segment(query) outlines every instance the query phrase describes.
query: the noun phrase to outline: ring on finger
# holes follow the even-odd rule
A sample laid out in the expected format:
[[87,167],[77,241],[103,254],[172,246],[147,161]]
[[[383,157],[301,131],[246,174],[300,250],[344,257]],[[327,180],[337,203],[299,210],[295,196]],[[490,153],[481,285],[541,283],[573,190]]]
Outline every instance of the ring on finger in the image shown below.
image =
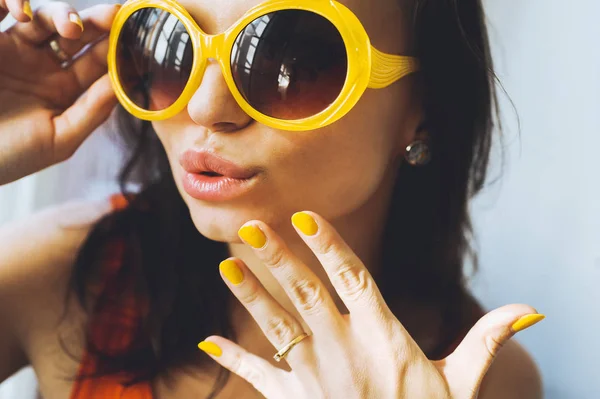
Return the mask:
[[62,48],[59,43],[57,38],[52,38],[48,43],[48,44],[54,55],[57,60],[61,63],[61,67],[66,67],[72,60],[72,59]]
[[277,362],[280,362],[289,352],[293,347],[305,338],[309,336],[310,335],[306,333],[302,333],[302,334],[298,336],[291,341],[279,350],[273,357]]

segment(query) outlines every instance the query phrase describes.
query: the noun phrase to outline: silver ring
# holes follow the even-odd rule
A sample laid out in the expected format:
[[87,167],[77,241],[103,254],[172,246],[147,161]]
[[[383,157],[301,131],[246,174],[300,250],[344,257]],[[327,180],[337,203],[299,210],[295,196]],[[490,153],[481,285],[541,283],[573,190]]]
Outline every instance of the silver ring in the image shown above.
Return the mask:
[[71,58],[60,46],[57,39],[52,39],[48,43],[55,56],[59,62],[64,65],[65,64],[69,63],[72,59]]

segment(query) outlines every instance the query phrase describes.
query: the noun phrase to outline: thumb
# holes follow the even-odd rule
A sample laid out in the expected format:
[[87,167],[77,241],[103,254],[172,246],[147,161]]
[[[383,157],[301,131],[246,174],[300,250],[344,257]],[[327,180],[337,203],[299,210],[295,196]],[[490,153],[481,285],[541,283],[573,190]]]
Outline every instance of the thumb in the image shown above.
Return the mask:
[[56,116],[53,120],[55,130],[54,147],[54,161],[56,162],[64,160],[70,157],[90,134],[109,117],[117,102],[108,74],[105,75],[92,84],[77,101],[60,115]]
[[516,333],[534,325],[546,317],[530,306],[514,304],[501,307],[488,313],[479,320],[468,333],[455,351],[446,358],[435,363],[445,379],[454,398],[476,398],[483,378],[502,346]]

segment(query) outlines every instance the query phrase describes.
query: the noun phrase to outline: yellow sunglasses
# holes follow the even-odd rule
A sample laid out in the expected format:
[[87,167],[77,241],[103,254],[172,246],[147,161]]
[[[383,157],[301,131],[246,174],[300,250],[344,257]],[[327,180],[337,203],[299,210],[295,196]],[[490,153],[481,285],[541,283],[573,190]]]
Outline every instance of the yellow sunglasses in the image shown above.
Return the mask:
[[116,16],[110,33],[108,59],[109,74],[118,99],[127,111],[138,118],[146,120],[162,120],[175,116],[184,109],[201,83],[208,60],[213,58],[219,64],[226,83],[239,106],[254,120],[273,128],[295,131],[312,130],[333,123],[350,111],[367,88],[383,88],[418,69],[418,61],[412,57],[386,54],[375,49],[359,19],[345,6],[335,0],[268,0],[252,8],[225,32],[215,35],[205,34],[186,10],[174,0],[130,0],[123,5]]

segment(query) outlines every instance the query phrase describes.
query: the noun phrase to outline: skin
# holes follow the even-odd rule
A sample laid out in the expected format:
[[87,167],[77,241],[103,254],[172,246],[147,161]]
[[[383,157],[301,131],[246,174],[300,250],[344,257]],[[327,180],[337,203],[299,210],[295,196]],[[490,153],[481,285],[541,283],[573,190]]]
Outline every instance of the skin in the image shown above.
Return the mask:
[[[279,232],[293,251],[321,278],[327,279],[322,268],[292,229],[288,219],[294,212],[304,209],[314,210],[333,222],[337,229],[364,262],[372,268],[377,267],[381,233],[386,216],[390,193],[404,149],[414,138],[422,118],[419,106],[415,101],[417,90],[413,77],[406,78],[386,90],[368,90],[359,103],[346,117],[334,124],[316,131],[292,132],[272,129],[252,121],[237,104],[228,89],[217,64],[213,62],[207,69],[201,86],[184,112],[173,118],[153,124],[169,158],[175,180],[198,230],[208,238],[229,243],[230,252],[247,262],[254,272],[269,280],[263,282],[269,292],[278,291],[278,300],[286,301],[285,295],[260,264],[259,260],[242,244],[236,232],[242,224],[252,219],[261,220]],[[244,167],[260,167],[259,184],[247,195],[225,203],[200,201],[191,197],[182,187],[183,170],[179,163],[180,154],[191,148],[212,150]],[[403,19],[400,8],[381,1],[372,8],[353,0],[345,3],[350,9],[355,10],[367,26],[379,26],[376,22],[390,12],[389,25],[374,29],[373,39],[378,48],[392,53],[403,54],[408,46],[402,39],[402,31],[391,22]],[[261,1],[238,1],[214,2],[206,1],[182,2],[204,31],[210,34],[218,33],[228,28],[250,8]]]
[[[204,79],[185,111],[171,119],[153,124],[170,160],[176,182],[198,230],[210,239],[227,242],[232,256],[244,272],[245,284],[236,287],[226,282],[241,301],[231,318],[240,334],[238,345],[218,337],[211,338],[223,348],[224,356],[214,359],[238,374],[227,386],[222,397],[261,397],[280,397],[275,370],[290,370],[291,363],[276,364],[270,357],[279,346],[271,330],[266,336],[260,326],[283,317],[290,321],[287,335],[296,336],[298,330],[318,331],[323,340],[335,338],[357,326],[339,330],[330,327],[348,321],[348,309],[378,297],[375,283],[361,297],[363,302],[343,300],[346,293],[328,279],[341,264],[350,267],[356,275],[375,275],[379,266],[379,244],[393,181],[406,145],[415,139],[417,128],[423,119],[416,82],[410,76],[384,90],[368,90],[355,108],[343,119],[319,131],[298,133],[270,129],[250,120],[230,96],[217,65],[208,66]],[[80,205],[81,221],[59,222],[74,212],[68,206],[1,231],[7,245],[0,252],[0,296],[20,305],[0,308],[1,324],[14,326],[3,332],[1,351],[10,361],[0,364],[0,378],[29,362],[35,366],[45,397],[67,397],[70,385],[52,376],[52,365],[63,361],[72,372],[77,367],[60,352],[53,326],[63,305],[60,298],[75,255],[94,220],[107,209],[106,204]],[[16,144],[1,133],[16,125],[25,129],[30,139],[13,152],[20,157],[6,158],[18,167],[3,168],[4,183],[68,157],[91,130],[106,118],[114,102],[102,63],[105,42],[67,71],[48,70],[41,74],[33,92],[15,97],[7,83],[0,99],[16,108],[0,115],[0,136],[4,149]],[[447,364],[467,359],[474,365],[471,370],[428,362],[416,344],[427,339],[427,328],[412,341],[394,313],[378,299],[379,307],[369,320],[354,318],[371,326],[374,331],[396,331],[384,340],[371,339],[369,350],[351,340],[345,340],[345,350],[353,349],[356,359],[369,359],[372,353],[387,347],[414,349],[394,367],[414,370],[404,394],[430,389],[431,397],[471,397],[500,347],[485,345],[489,342],[505,342],[514,332],[509,328],[519,317],[536,311],[526,305],[511,306],[482,320],[462,345],[465,350]],[[182,189],[178,157],[189,148],[210,148],[241,165],[261,168],[260,182],[249,194],[226,203],[211,203],[195,200]],[[539,376],[526,352],[511,342],[491,368],[479,398],[540,398]],[[404,17],[394,0],[382,0],[375,3],[353,0],[343,2],[360,17],[377,49],[390,53],[405,54],[408,43],[398,21]],[[62,5],[45,8],[31,24],[41,23],[48,32],[58,30],[63,36],[87,42],[109,27],[115,8],[105,7],[82,13],[85,39],[65,17],[74,10]],[[222,32],[258,1],[239,0],[233,1],[181,1],[207,33]],[[26,44],[45,39],[28,25],[19,3],[7,1],[7,8],[22,22],[11,31],[14,47],[0,47],[2,51],[26,50],[30,68],[47,55]],[[210,373],[176,376],[174,386],[159,379],[153,384],[160,398],[195,396],[206,392],[212,384]],[[323,304],[318,322],[308,323],[305,306],[287,292],[301,281],[321,287]],[[293,212],[309,208],[323,230],[311,241],[297,232],[288,221]],[[269,235],[269,244],[260,252],[241,241],[236,232],[245,222],[258,226]],[[334,396],[346,381],[332,373],[318,373],[321,388]],[[253,386],[246,381],[261,358],[274,369]],[[313,353],[336,364],[356,365],[336,356],[335,348],[323,346]],[[287,360],[298,365],[311,347],[305,340],[289,354]],[[328,262],[320,262],[314,255],[329,242],[336,248]],[[241,348],[251,348],[255,357],[243,357],[246,373],[236,367],[232,356],[244,353]],[[1,72],[16,82],[34,78],[28,73],[18,79],[11,75],[23,65],[12,65]],[[58,283],[52,290],[33,277],[48,272]],[[357,397],[363,397],[374,388],[367,384],[351,384]],[[314,380],[305,375],[293,381],[314,393]],[[73,53],[81,45],[61,38],[63,47]],[[70,324],[74,328],[84,323],[85,315],[77,312]],[[60,86],[65,97],[53,105],[51,95]],[[393,367],[389,367],[390,377],[381,380],[400,385]],[[251,314],[246,311],[253,293],[260,293]],[[380,389],[391,389],[392,385],[381,386],[375,376],[365,379]],[[40,148],[45,148],[43,162],[33,162]],[[23,257],[35,247],[37,255],[23,263]],[[72,105],[79,94],[87,89],[93,92]],[[9,237],[18,228],[27,240]],[[23,287],[36,294],[25,296]],[[44,266],[55,265],[49,272]]]

